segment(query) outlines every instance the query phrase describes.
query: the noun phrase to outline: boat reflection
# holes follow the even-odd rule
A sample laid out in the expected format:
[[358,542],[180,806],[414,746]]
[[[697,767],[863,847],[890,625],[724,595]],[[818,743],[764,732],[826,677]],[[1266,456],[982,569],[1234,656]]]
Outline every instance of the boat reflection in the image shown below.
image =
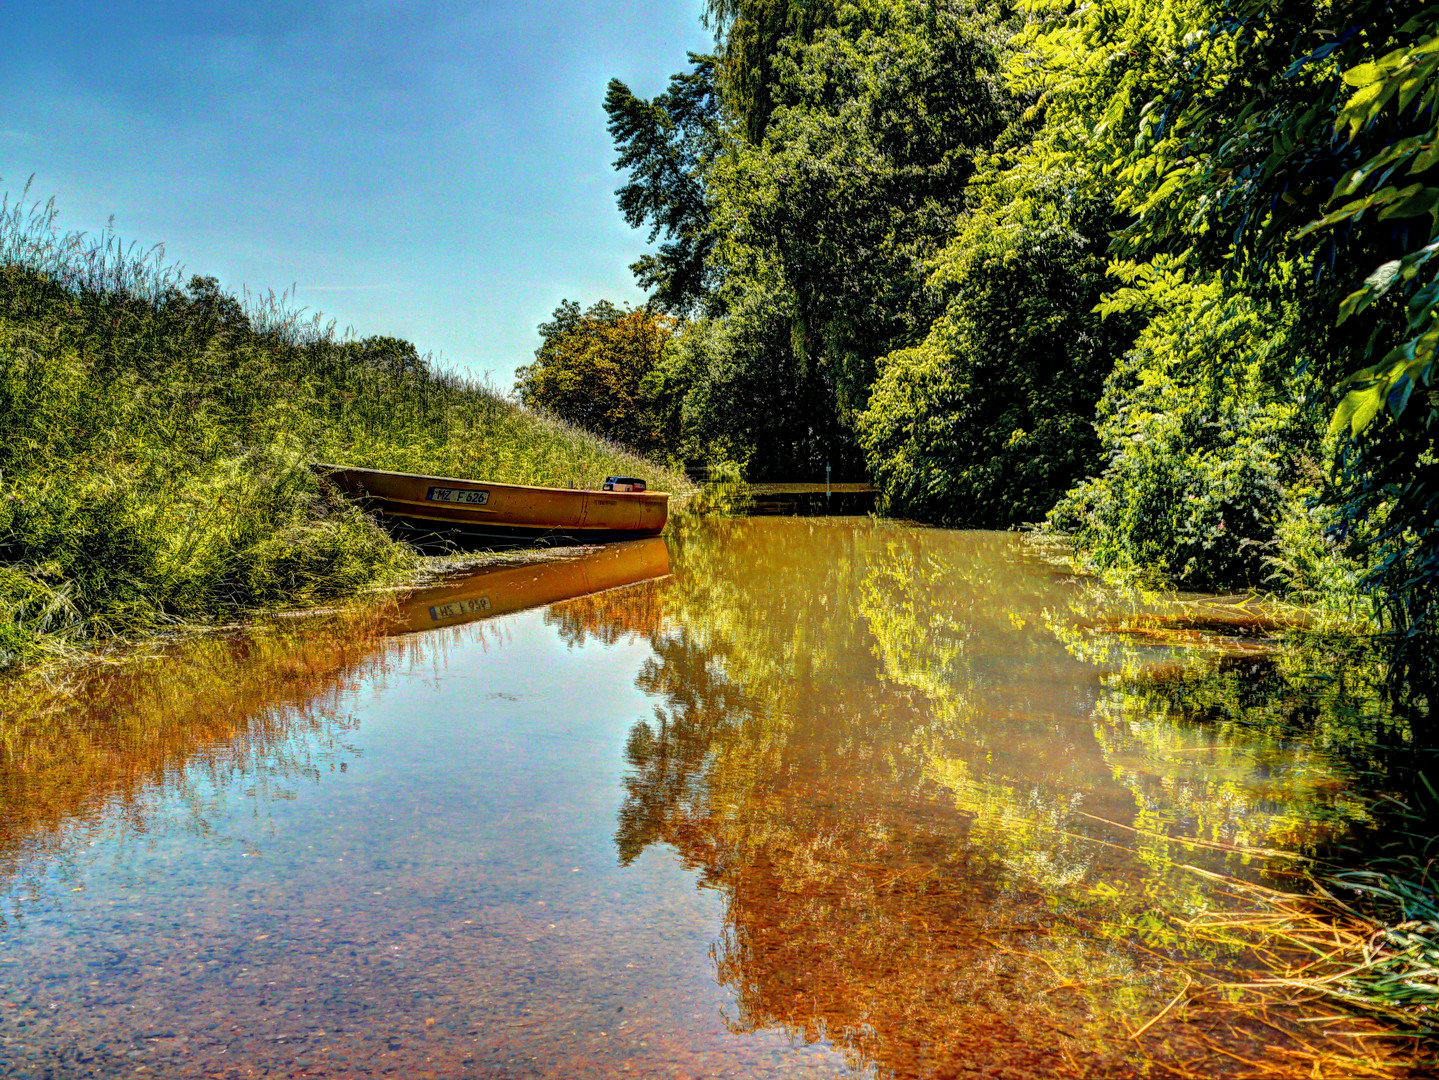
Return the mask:
[[[359,752],[350,743],[358,722],[347,705],[364,681],[404,667],[437,645],[408,635],[544,605],[661,578],[670,572],[665,542],[653,539],[614,545],[578,558],[485,570],[455,582],[340,610],[256,625],[238,633],[197,636],[147,656],[58,679],[16,679],[0,682],[0,888],[46,877],[46,867],[69,864],[99,836],[155,835],[169,827],[155,807],[182,789],[244,777],[246,797],[262,802],[292,798],[296,785],[315,781]],[[211,812],[177,815],[169,825],[203,835],[210,833]]]
[[394,633],[409,633],[456,625],[585,596],[667,576],[670,572],[668,549],[660,538],[611,545],[579,557],[523,565],[488,568],[446,584],[419,590],[402,598],[394,626]]

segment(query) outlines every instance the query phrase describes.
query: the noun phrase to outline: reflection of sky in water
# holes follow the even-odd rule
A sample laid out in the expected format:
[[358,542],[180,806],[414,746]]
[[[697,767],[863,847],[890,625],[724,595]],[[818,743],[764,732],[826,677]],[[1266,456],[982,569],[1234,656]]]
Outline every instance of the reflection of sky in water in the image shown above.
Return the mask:
[[[1260,880],[1264,861],[1226,846],[1309,844],[1315,818],[1341,823],[1360,808],[1336,763],[1296,742],[1177,721],[1146,696],[1113,689],[1063,627],[1086,615],[1077,586],[1006,537],[809,520],[734,521],[690,528],[671,540],[671,577],[538,610],[384,641],[380,622],[295,631],[284,641],[197,645],[177,664],[112,692],[93,729],[61,725],[73,766],[26,756],[23,733],[6,743],[0,824],[14,882],[0,963],[0,1064],[12,1075],[246,1075],[250,1065],[290,1075],[639,1075],[932,1076],[1001,1067],[1019,1075],[1125,1067],[1138,1051],[1126,1036],[1175,993],[1174,958],[1219,971],[1239,959],[1185,940],[1173,920],[1225,901],[1206,873]],[[1164,1035],[1173,1054],[1200,1055],[1201,1004],[1185,1004]],[[126,708],[173,718],[125,727]],[[1252,1054],[1243,1023],[1224,1045]]]
[[[220,786],[192,776],[183,797],[151,796],[143,826],[106,821],[46,872],[39,901],[21,905],[8,930],[0,982],[1,1064],[19,1076],[43,1062],[61,1075],[110,1075],[148,1064],[159,1075],[207,1075],[249,1062],[379,1071],[389,1064],[405,1075],[582,1075],[638,1054],[659,1067],[669,1059],[715,1075],[740,1062],[757,1069],[793,1056],[787,1038],[730,1035],[731,995],[716,983],[707,953],[720,930],[721,899],[660,851],[621,869],[612,843],[625,733],[648,708],[633,679],[647,647],[637,642],[569,649],[534,611],[509,618],[497,633],[446,633],[387,673],[364,680],[333,707],[359,724],[334,738],[311,738],[315,775],[245,776]],[[841,1059],[818,1046],[799,1053],[831,1073]]]

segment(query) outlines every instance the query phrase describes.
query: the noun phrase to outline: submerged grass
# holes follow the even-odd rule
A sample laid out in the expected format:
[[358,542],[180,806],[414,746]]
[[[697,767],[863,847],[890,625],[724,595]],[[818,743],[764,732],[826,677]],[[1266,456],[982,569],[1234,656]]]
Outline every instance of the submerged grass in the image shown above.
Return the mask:
[[1306,893],[1275,892],[1257,913],[1242,917],[1200,918],[1189,926],[1194,933],[1220,940],[1256,939],[1290,959],[1255,985],[1302,993],[1356,1013],[1372,1016],[1439,1048],[1439,880],[1436,876],[1436,839],[1432,816],[1419,803],[1439,804],[1432,787],[1420,774],[1421,797],[1412,804],[1387,798],[1375,812],[1383,817],[1382,841],[1373,851],[1351,852],[1347,867],[1315,867]]
[[316,317],[304,318],[275,296],[237,298],[222,291],[214,278],[183,278],[158,249],[137,253],[108,230],[95,238],[58,230],[54,205],[23,202],[0,202],[0,669],[80,646],[336,596],[410,572],[417,556],[382,532],[367,515],[323,487],[307,466],[316,460],[514,483],[595,483],[606,474],[640,472],[673,491],[687,491],[685,478],[574,428],[526,411],[486,384],[438,369],[408,342],[388,337],[347,338]]
[[1316,867],[1305,892],[1278,890],[1226,878],[1232,897],[1249,902],[1249,909],[1206,913],[1179,925],[1194,939],[1253,954],[1261,970],[1238,980],[1206,971],[1186,971],[1185,1004],[1205,1009],[1213,1024],[1224,1024],[1227,1013],[1237,1022],[1256,1014],[1276,1033],[1282,1032],[1281,1015],[1296,1016],[1305,1033],[1288,1024],[1288,1044],[1271,1046],[1261,1060],[1248,1062],[1254,1076],[1428,1076],[1439,1066],[1439,953],[1432,884],[1411,879],[1400,864],[1381,864],[1369,871],[1336,871],[1326,876]]
[[[1196,995],[1242,1007],[1303,1003],[1318,1035],[1326,1031],[1355,1039],[1358,1053],[1382,1060],[1376,1042],[1398,1039],[1412,1048],[1393,1060],[1428,1070],[1439,1065],[1439,795],[1426,777],[1439,763],[1428,700],[1397,692],[1384,667],[1382,645],[1371,638],[1329,631],[1321,618],[1304,627],[1286,609],[1246,605],[1241,619],[1222,605],[1185,603],[1177,615],[1114,619],[1086,618],[1075,651],[1085,648],[1123,672],[1107,689],[1117,714],[1132,722],[1147,715],[1165,715],[1206,731],[1210,751],[1229,738],[1272,744],[1302,743],[1316,748],[1360,787],[1382,793],[1339,834],[1349,839],[1316,843],[1283,873],[1270,866],[1282,889],[1228,878],[1225,886],[1242,905],[1181,921],[1183,935],[1256,956],[1261,968],[1246,980],[1191,970]],[[1358,1075],[1321,1040],[1312,1045],[1314,1074]],[[1271,638],[1263,652],[1244,637]],[[1172,648],[1177,659],[1164,660],[1159,649]],[[1344,787],[1338,784],[1329,793],[1337,801]]]

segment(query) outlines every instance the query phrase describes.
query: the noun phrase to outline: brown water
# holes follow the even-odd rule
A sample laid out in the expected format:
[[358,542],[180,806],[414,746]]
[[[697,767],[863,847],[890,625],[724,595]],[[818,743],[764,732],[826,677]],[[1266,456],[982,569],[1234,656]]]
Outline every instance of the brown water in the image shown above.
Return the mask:
[[923,1077],[1346,1072],[1328,1055],[1384,1053],[1354,1019],[1312,1024],[1314,1008],[1275,1000],[1265,1008],[1214,985],[1261,970],[1255,954],[1193,935],[1185,923],[1208,911],[1256,909],[1305,851],[1364,825],[1376,721],[1330,706],[1348,690],[1316,693],[1298,734],[1281,688],[1287,654],[1232,632],[1182,642],[1125,632],[1136,612],[1181,610],[1106,597],[1012,535],[920,529],[859,519],[765,519],[682,524],[668,541],[616,548],[560,566],[493,571],[415,597],[195,642],[60,686],[11,685],[0,730],[0,1072],[7,1076]]

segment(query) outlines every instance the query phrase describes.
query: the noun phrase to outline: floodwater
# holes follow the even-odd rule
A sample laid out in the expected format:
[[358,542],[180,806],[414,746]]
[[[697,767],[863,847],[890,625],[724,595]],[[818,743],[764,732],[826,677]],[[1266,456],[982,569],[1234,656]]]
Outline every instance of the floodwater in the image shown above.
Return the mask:
[[1260,953],[1195,928],[1207,914],[1258,911],[1311,852],[1366,827],[1377,745],[1407,733],[1352,704],[1364,691],[1334,678],[1305,693],[1300,663],[1242,617],[1158,621],[1196,607],[1109,597],[1015,535],[925,529],[861,518],[747,518],[680,523],[671,536],[552,563],[492,570],[414,595],[196,641],[58,685],[15,684],[0,701],[0,1075],[22,1077],[999,1077],[1344,1073],[1388,1045],[1323,1003],[1252,999],[1221,985],[1264,974]]

